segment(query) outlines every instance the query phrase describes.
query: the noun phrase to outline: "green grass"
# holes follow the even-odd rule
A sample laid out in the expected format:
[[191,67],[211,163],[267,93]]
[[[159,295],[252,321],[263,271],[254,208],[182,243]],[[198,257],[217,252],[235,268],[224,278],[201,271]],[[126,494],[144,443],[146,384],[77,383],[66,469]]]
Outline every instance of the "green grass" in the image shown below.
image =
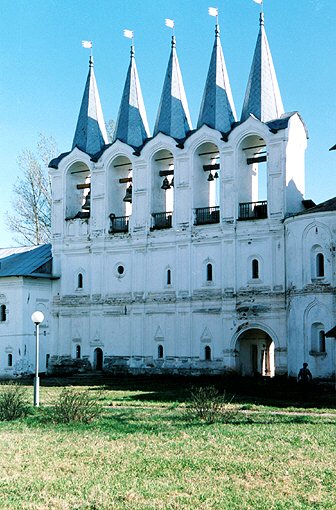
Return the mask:
[[[50,406],[60,390],[59,382],[42,381],[41,394],[41,408],[33,411],[27,418],[12,422],[0,422],[0,508],[8,510],[174,510],[286,510],[307,509],[336,510],[336,419],[334,406],[327,407],[321,398],[313,399],[310,405],[293,405],[293,399],[286,403],[282,396],[279,405],[276,399],[267,407],[260,394],[253,402],[252,396],[237,395],[235,400],[237,412],[229,423],[217,423],[208,425],[196,420],[187,420],[185,412],[185,401],[189,393],[189,384],[176,381],[130,380],[90,382],[91,391],[99,397],[104,407],[103,415],[98,421],[85,425],[56,425],[43,418],[44,408]],[[333,401],[333,393],[327,394],[325,402]],[[32,386],[27,389],[32,399]]]

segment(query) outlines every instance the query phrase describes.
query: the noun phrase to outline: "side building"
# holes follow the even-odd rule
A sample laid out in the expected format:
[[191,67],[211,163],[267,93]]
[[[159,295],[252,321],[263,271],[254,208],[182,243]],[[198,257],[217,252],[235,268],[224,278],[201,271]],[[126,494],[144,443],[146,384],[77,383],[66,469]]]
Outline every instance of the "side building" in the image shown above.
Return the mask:
[[51,351],[50,330],[50,306],[52,278],[52,263],[51,244],[46,245],[18,248],[0,249],[0,335],[1,341],[0,364],[0,377],[10,378],[34,372],[35,366],[35,327],[31,320],[31,314],[36,310],[41,310],[46,318],[41,325],[40,366],[40,372],[46,372]]

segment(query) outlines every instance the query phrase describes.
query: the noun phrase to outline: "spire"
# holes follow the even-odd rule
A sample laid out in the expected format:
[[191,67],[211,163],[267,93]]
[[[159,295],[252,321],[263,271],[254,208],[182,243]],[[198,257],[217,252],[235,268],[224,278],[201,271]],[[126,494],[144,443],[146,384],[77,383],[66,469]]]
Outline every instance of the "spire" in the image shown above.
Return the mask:
[[192,130],[189,111],[176,51],[176,47],[175,36],[172,35],[171,52],[158,111],[154,132],[154,136],[160,132],[179,140],[184,139],[188,131]]
[[269,46],[264,26],[264,15],[261,11],[260,16],[260,28],[258,36],[248,83],[245,96],[242,113],[241,120],[244,121],[252,114],[263,122],[279,118],[284,112],[282,101]]
[[219,25],[216,23],[215,36],[215,40],[212,53],[199,116],[197,127],[199,128],[204,124],[212,128],[222,132],[229,132],[233,123],[236,121],[236,114],[232,96],[231,89],[220,40],[220,34]]
[[89,71],[83,96],[75,133],[73,142],[72,149],[76,147],[90,155],[92,155],[100,151],[104,144],[108,143],[108,140],[103,115],[97,86],[93,66],[93,57],[90,55],[89,66]]
[[145,139],[149,137],[149,130],[146,113],[137,70],[134,55],[134,47],[132,43],[131,50],[131,56],[125,84],[117,121],[114,137],[114,140],[119,140],[135,148],[142,146]]

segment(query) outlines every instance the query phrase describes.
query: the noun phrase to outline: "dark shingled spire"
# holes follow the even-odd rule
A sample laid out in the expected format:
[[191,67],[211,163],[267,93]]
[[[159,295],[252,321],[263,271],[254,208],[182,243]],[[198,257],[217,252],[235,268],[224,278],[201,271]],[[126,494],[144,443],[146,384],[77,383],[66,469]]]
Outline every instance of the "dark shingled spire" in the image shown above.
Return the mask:
[[93,66],[93,59],[90,55],[89,67],[89,71],[86,83],[80,110],[73,142],[72,149],[77,147],[84,152],[90,155],[92,155],[100,151],[104,145],[108,143],[108,140],[103,115],[97,86]]
[[160,132],[179,140],[184,139],[187,133],[192,129],[190,116],[180,68],[176,51],[176,45],[175,38],[173,35],[172,42],[171,53],[166,74],[154,131],[154,136]]
[[236,114],[231,89],[222,49],[220,39],[219,25],[216,25],[215,36],[215,40],[211,57],[208,73],[201,106],[197,127],[198,128],[205,124],[212,128],[222,132],[229,132],[233,123],[236,121]]
[[252,114],[260,120],[264,122],[275,119],[280,118],[284,111],[283,105],[276,76],[272,58],[264,26],[264,16],[262,12],[260,15],[260,28],[258,36],[252,65],[245,96],[242,112],[241,120],[244,121]]
[[142,146],[146,138],[150,136],[145,108],[134,56],[134,48],[132,44],[131,51],[131,57],[125,84],[119,112],[114,136],[114,140],[119,140],[135,148]]

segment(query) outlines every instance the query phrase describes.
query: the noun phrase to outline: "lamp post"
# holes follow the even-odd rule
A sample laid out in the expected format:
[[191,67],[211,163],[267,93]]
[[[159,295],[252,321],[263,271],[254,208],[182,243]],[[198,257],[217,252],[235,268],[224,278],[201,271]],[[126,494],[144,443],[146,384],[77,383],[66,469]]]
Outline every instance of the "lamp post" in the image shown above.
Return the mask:
[[34,390],[34,406],[39,408],[39,351],[39,325],[43,322],[44,318],[44,314],[39,311],[35,311],[31,317],[32,322],[36,325],[36,348],[35,367]]

